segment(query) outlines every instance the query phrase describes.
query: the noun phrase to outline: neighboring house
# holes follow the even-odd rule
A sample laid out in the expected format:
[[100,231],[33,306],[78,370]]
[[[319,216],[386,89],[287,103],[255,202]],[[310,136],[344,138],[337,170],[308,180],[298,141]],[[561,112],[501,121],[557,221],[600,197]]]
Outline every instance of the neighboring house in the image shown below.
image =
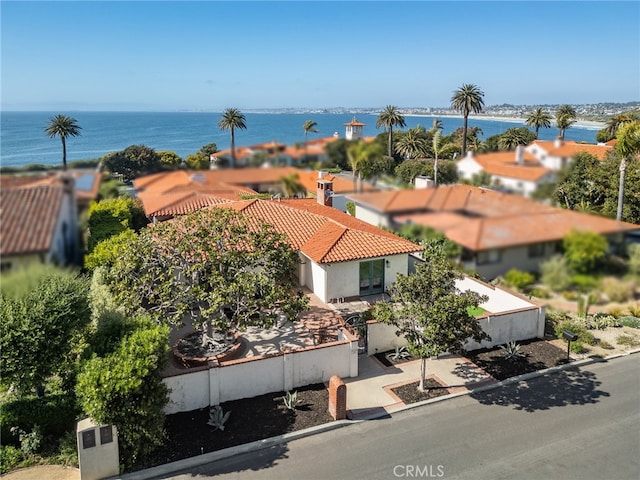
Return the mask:
[[[332,183],[333,206],[343,211],[346,209],[346,193],[353,192],[353,182],[346,178],[324,172],[309,170],[302,170],[292,167],[270,167],[263,168],[226,169],[201,171],[187,171],[183,170],[153,174],[133,180],[137,197],[142,201],[147,217],[152,220],[165,220],[174,215],[182,215],[212,205],[238,200],[248,195],[255,195],[264,193],[281,196],[283,178],[295,175],[299,184],[305,188],[308,196],[315,196],[317,192],[317,182],[319,178]],[[365,190],[371,190],[371,186],[365,185]]]
[[541,185],[547,183],[552,183],[556,181],[556,175],[554,171],[541,165],[539,161],[530,153],[526,152],[524,147],[518,147],[515,151],[499,152],[494,152],[483,154],[475,154],[470,150],[462,160],[457,162],[458,177],[462,179],[471,180],[481,172],[485,172],[491,176],[491,184],[501,189],[528,197]]
[[78,261],[78,208],[75,195],[74,180],[70,175],[61,174],[47,185],[29,185],[14,187],[8,186],[3,182],[0,192],[0,265],[2,271],[24,267],[34,263],[53,263],[65,265]]
[[536,140],[526,147],[522,146],[517,147],[515,151],[493,152],[482,154],[476,154],[472,151],[468,152],[466,157],[457,162],[457,169],[459,178],[470,180],[476,175],[485,172],[491,176],[492,186],[508,192],[521,194],[528,197],[541,185],[555,182],[557,172],[566,167],[577,153],[590,153],[602,161],[608,153],[614,150],[614,143],[600,144],[586,144],[569,141],[563,141],[558,139],[554,141],[542,141]]
[[558,171],[567,166],[573,157],[579,153],[588,153],[595,156],[600,160],[604,160],[607,154],[613,151],[615,143],[610,142],[606,144],[589,144],[577,143],[573,141],[565,141],[558,139],[552,141],[546,141],[536,140],[526,147],[526,151],[535,157],[540,163],[540,165],[554,171]]
[[564,236],[573,230],[591,231],[605,236],[612,246],[623,243],[626,232],[640,231],[640,226],[584,213],[547,206],[519,196],[466,185],[452,185],[433,188],[352,194],[347,197],[356,204],[356,217],[374,225],[396,228],[405,223],[410,223],[427,226],[444,234],[447,238],[463,247],[462,261],[467,268],[474,269],[485,278],[492,279],[505,273],[512,268],[528,271],[538,271],[540,263],[557,253]]

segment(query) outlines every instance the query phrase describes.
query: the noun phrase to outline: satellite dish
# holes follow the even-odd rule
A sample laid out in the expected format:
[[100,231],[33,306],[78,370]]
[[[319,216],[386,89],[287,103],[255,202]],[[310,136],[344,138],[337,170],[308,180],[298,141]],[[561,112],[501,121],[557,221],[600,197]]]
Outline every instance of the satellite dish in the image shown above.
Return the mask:
[[331,190],[327,189],[326,191],[325,189],[325,195],[326,197],[330,197],[334,196],[334,192]]

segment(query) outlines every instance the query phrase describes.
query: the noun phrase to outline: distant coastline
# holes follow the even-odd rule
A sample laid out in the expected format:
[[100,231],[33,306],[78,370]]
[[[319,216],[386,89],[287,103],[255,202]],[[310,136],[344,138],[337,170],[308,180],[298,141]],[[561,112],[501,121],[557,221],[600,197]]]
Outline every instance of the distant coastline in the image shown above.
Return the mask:
[[[506,122],[511,123],[524,124],[527,120],[523,117],[504,116],[494,115],[470,115],[469,119],[489,121]],[[606,123],[602,122],[578,119],[573,125],[579,127],[590,129],[596,129],[598,130],[606,127]],[[402,114],[406,117],[422,117],[437,118],[441,117],[456,118],[462,119],[464,116],[457,114],[446,114],[442,113],[438,114],[415,114]]]

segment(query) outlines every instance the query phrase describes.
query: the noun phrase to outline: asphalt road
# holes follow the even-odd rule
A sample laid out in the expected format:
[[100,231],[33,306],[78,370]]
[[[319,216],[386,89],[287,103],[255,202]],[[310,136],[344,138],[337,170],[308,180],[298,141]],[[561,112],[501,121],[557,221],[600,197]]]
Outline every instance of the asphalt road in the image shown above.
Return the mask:
[[162,478],[187,479],[304,479],[394,479],[398,478],[523,479],[638,480],[640,476],[640,353],[540,377],[530,380],[397,413],[390,417],[369,421],[298,440],[264,450],[230,458]]

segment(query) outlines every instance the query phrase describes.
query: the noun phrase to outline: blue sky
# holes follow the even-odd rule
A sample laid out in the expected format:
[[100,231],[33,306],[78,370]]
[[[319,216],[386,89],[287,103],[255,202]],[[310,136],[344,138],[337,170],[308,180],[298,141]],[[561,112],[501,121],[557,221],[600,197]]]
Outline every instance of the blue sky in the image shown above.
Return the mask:
[[519,1],[427,1],[219,2],[119,1],[47,2],[1,1],[1,105],[3,110],[220,110],[231,106],[242,109],[290,107],[377,107],[391,104],[403,107],[449,106],[451,93],[464,83],[474,83],[485,92],[485,105],[619,102],[640,100],[640,3],[636,1],[523,2]]

